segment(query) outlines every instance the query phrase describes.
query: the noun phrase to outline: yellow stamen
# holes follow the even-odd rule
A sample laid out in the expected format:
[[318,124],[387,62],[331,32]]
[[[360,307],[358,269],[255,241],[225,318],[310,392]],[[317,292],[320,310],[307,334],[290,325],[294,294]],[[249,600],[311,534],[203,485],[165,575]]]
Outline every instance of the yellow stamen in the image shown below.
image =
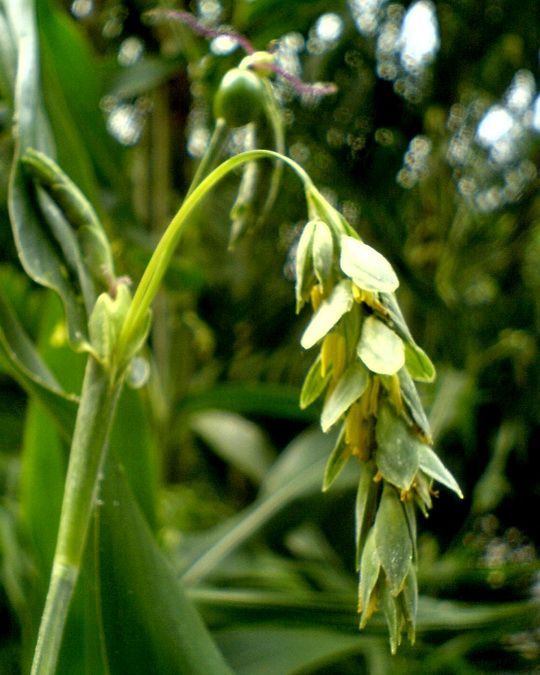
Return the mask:
[[321,348],[321,373],[324,378],[328,372],[333,360],[334,346],[336,338],[336,333],[329,333],[323,340]]
[[347,355],[346,350],[346,343],[345,338],[342,334],[338,333],[335,336],[334,349],[332,362],[333,374],[333,379],[337,382],[345,370],[346,359]]
[[318,284],[313,286],[310,293],[310,297],[312,306],[314,311],[318,309],[323,299],[323,294],[321,286]]
[[390,385],[390,397],[398,414],[400,416],[403,410],[403,406],[399,376],[395,374],[391,376]]
[[345,440],[347,444],[353,448],[353,452],[358,448],[358,430],[362,423],[363,415],[361,402],[355,402],[349,409],[345,421]]
[[361,289],[355,284],[352,285],[353,299],[354,297],[355,302],[360,303],[363,301],[364,291]]
[[378,409],[378,401],[380,386],[380,378],[374,375],[372,382],[371,390],[370,390],[368,410],[369,414],[376,414]]

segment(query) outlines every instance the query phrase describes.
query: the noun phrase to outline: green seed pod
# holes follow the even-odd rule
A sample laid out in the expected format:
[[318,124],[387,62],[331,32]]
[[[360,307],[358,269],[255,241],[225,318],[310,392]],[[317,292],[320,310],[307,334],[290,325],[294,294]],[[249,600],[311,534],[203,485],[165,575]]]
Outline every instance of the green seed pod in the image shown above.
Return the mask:
[[214,114],[216,119],[223,118],[230,128],[236,128],[258,120],[263,111],[265,94],[263,84],[259,76],[250,70],[238,68],[234,68],[226,73],[221,82],[214,99]]

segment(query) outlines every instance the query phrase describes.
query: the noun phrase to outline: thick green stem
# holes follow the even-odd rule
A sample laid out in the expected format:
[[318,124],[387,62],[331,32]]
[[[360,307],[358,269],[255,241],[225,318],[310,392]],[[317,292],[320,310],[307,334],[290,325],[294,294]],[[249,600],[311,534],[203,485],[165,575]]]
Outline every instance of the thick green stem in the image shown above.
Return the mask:
[[171,222],[155,250],[136,291],[118,341],[117,354],[121,355],[127,351],[131,340],[138,333],[167,269],[184,227],[193,211],[215,184],[236,168],[244,163],[263,158],[279,159],[286,163],[295,171],[302,182],[306,191],[317,193],[309,176],[298,164],[288,157],[269,150],[253,150],[236,155],[225,161],[204,179],[188,196]]
[[110,374],[104,370],[100,363],[90,356],[88,361],[74,433],[67,475],[58,536],[50,583],[40,626],[31,675],[52,675],[55,670],[70,603],[81,565],[92,514],[96,502],[100,474],[106,452],[110,428],[122,382],[111,382]]

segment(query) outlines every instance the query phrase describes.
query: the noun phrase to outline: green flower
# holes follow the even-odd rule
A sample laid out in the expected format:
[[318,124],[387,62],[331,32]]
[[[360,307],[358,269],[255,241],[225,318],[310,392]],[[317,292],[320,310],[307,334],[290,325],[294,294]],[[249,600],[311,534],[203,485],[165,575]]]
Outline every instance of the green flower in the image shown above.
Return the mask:
[[337,442],[328,460],[323,481],[323,490],[329,489],[349,459],[355,456],[361,467],[356,508],[356,534],[360,623],[361,629],[377,608],[383,609],[388,624],[392,651],[400,644],[403,631],[414,641],[417,597],[416,566],[416,506],[426,515],[432,505],[433,481],[438,481],[462,497],[459,486],[432,449],[430,428],[413,380],[432,381],[435,376],[434,365],[414,340],[406,324],[394,294],[399,285],[397,275],[386,258],[362,241],[341,215],[312,186],[307,190],[310,218],[299,239],[296,256],[296,303],[298,313],[307,302],[312,306],[313,314],[301,338],[301,346],[307,350],[319,344],[320,351],[306,377],[299,402],[303,408],[324,396],[320,421],[323,432],[341,424]]

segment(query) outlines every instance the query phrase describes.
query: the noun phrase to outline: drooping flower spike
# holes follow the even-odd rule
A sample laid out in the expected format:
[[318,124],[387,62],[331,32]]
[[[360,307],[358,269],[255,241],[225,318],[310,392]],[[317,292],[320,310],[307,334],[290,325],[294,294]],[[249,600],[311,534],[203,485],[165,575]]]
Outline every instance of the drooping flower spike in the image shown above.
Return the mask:
[[416,507],[425,515],[432,506],[433,482],[437,481],[462,496],[459,486],[433,450],[430,427],[413,381],[433,381],[436,372],[428,357],[415,342],[400,311],[395,294],[400,282],[390,263],[372,247],[368,246],[318,191],[308,186],[306,193],[311,217],[299,239],[296,255],[296,299],[298,312],[306,304],[312,304],[313,314],[301,338],[301,346],[307,350],[319,344],[320,351],[307,375],[301,393],[300,404],[303,409],[322,396],[321,428],[325,433],[340,423],[341,429],[325,470],[323,490],[328,490],[350,458],[355,458],[361,464],[356,506],[356,560],[359,577],[358,609],[361,629],[380,605],[388,623],[392,652],[400,644],[403,630],[414,642],[417,599],[416,560]]

